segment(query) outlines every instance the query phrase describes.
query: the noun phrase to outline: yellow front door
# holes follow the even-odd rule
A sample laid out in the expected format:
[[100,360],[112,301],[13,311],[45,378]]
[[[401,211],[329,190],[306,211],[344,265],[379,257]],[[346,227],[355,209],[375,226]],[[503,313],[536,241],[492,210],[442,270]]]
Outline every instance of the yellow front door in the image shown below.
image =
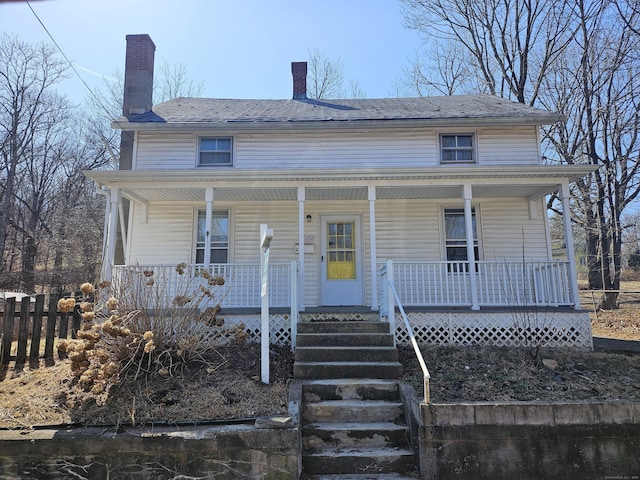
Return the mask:
[[362,305],[363,298],[362,271],[360,245],[360,220],[358,216],[323,217],[322,228],[323,245],[322,252],[322,305]]

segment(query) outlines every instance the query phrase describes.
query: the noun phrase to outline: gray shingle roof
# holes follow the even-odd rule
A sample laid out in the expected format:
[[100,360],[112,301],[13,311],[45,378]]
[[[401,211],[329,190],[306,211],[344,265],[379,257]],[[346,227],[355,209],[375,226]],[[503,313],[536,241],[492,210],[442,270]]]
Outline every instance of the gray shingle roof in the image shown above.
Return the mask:
[[558,114],[488,95],[468,95],[410,98],[311,100],[253,100],[235,99],[177,98],[154,106],[152,112],[118,120],[122,129],[144,124],[252,124],[337,122],[394,121],[418,121],[438,123],[465,124],[486,122],[507,123],[548,124],[561,120]]

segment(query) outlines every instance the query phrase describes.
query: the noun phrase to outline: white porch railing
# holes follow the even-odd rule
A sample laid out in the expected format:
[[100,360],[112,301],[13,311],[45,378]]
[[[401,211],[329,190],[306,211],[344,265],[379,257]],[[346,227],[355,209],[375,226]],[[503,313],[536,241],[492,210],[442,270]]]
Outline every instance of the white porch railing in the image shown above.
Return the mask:
[[[537,262],[476,262],[476,272],[469,272],[468,262],[397,262],[393,261],[394,284],[404,307],[437,306],[472,306],[470,275],[475,275],[477,290],[477,304],[482,307],[517,307],[574,306],[569,286],[568,263],[563,261]],[[144,289],[150,280],[162,283],[163,287],[159,294],[170,304],[177,294],[185,294],[186,285],[191,281],[197,289],[201,283],[194,282],[205,269],[200,265],[187,265],[180,274],[175,265],[138,265],[134,266],[113,266],[113,282],[121,280],[129,282],[131,287]],[[210,276],[224,278],[224,285],[215,288],[222,297],[223,308],[261,308],[260,289],[261,272],[258,264],[213,264],[208,269]],[[292,275],[293,263],[269,263],[270,307],[290,308],[292,304]],[[382,282],[378,281],[379,298],[383,297]],[[380,270],[385,264],[379,263],[378,274],[380,280]],[[155,298],[156,305],[162,303]]]
[[[472,306],[470,275],[475,275],[479,306],[523,307],[530,306],[574,306],[569,287],[568,262],[563,261],[535,262],[502,262],[478,261],[474,272],[469,272],[469,262],[397,262],[393,261],[394,281],[403,306]],[[378,276],[385,265],[378,263]],[[382,290],[379,295],[385,295]]]
[[[201,265],[187,265],[182,269],[176,268],[176,265],[137,265],[133,266],[113,266],[113,282],[123,281],[131,283],[131,288],[145,288],[151,280],[162,283],[162,288],[159,292],[163,299],[155,298],[156,306],[165,303],[169,305],[177,295],[185,295],[189,289],[196,289],[200,287],[201,282],[196,281],[206,269]],[[221,298],[224,308],[259,308],[261,304],[260,291],[261,273],[259,264],[212,264],[207,270],[212,277],[219,277],[223,279],[225,284],[213,287]],[[269,287],[270,307],[282,307],[287,308],[291,306],[291,263],[269,263]]]

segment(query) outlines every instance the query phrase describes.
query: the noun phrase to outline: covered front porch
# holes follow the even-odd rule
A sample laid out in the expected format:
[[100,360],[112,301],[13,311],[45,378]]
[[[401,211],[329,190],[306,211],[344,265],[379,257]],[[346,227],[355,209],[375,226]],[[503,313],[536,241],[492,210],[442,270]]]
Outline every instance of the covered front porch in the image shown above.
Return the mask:
[[[489,338],[476,327],[493,322],[499,315],[486,315],[499,310],[504,317],[493,330],[513,330],[514,312],[526,311],[547,323],[563,324],[559,317],[568,319],[562,331],[585,321],[579,301],[569,215],[563,217],[565,260],[552,259],[544,196],[557,191],[564,211],[569,212],[569,183],[584,175],[589,169],[573,166],[476,166],[452,168],[346,170],[336,174],[312,170],[250,171],[141,171],[87,172],[107,198],[103,278],[117,278],[136,269],[162,275],[170,287],[177,279],[175,266],[181,263],[190,275],[203,272],[224,278],[222,309],[249,326],[261,307],[259,225],[264,222],[274,231],[268,274],[270,281],[269,305],[277,342],[289,342],[299,312],[327,307],[356,308],[379,314],[385,312],[385,287],[390,271],[404,308],[411,312],[412,320],[438,326],[438,335],[427,334],[429,341],[451,341],[462,324],[470,328],[468,337]],[[216,262],[216,236],[213,214],[225,209],[227,261]],[[343,260],[334,269],[328,267],[332,256]],[[116,263],[116,250],[123,252],[123,266]],[[171,288],[167,289],[166,300],[171,301]]]
[[[563,216],[565,260],[553,261],[544,201],[546,195],[557,191],[564,211],[569,211],[569,184],[588,170],[574,166],[477,166],[453,168],[347,170],[335,175],[312,170],[252,171],[225,170],[215,171],[143,171],[87,172],[107,198],[102,278],[110,279],[116,264],[148,266],[186,263],[205,270],[220,269],[239,281],[224,301],[235,308],[250,307],[257,302],[249,293],[259,258],[257,243],[259,223],[268,223],[275,233],[270,262],[291,269],[290,262],[296,260],[298,310],[316,306],[365,305],[376,311],[380,305],[380,267],[386,259],[394,260],[399,291],[408,306],[466,306],[475,310],[485,306],[564,306],[579,309],[570,216]],[[216,235],[213,216],[225,209],[224,260],[215,258],[221,235]],[[287,304],[286,295],[276,292],[273,304]],[[117,262],[116,252],[123,252]]]

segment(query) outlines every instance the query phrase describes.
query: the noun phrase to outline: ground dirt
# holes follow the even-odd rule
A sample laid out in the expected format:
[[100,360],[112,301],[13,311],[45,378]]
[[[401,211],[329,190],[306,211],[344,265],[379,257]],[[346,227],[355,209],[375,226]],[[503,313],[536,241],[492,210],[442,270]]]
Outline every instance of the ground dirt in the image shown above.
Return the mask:
[[[271,346],[270,384],[260,382],[260,353],[258,344],[245,344],[221,348],[210,363],[194,363],[166,375],[139,375],[137,379],[127,378],[110,390],[104,402],[79,387],[71,371],[69,361],[57,359],[52,365],[38,364],[18,367],[11,363],[8,368],[0,369],[0,428],[26,430],[42,426],[74,424],[112,426],[136,424],[189,424],[220,421],[243,421],[262,416],[287,413],[288,385],[292,374],[293,356],[289,349]],[[572,349],[528,349],[481,347],[423,347],[423,351],[431,376],[430,389],[432,402],[612,400],[640,400],[640,355],[590,352]],[[640,294],[623,296],[620,310],[591,313],[594,336],[640,341]],[[413,384],[421,396],[423,383],[421,371],[411,349],[403,348],[400,356],[405,368],[404,380]],[[591,294],[583,294],[583,307],[589,308]]]

